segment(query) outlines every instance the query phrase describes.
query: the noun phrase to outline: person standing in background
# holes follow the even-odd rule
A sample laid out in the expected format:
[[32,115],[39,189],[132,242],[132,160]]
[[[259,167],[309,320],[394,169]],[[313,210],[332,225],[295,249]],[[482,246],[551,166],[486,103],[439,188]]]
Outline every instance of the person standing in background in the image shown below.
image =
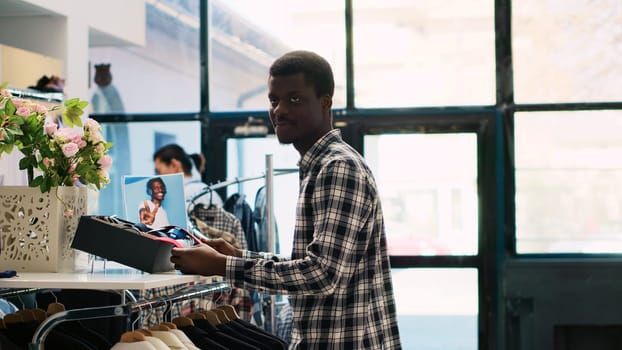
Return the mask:
[[93,108],[93,112],[98,114],[115,113],[124,113],[124,107],[119,93],[114,85],[112,85],[112,75],[110,69],[111,64],[95,64],[95,72],[94,81],[97,86],[91,99],[91,103]]
[[192,170],[196,170],[197,171],[193,171],[193,178],[202,179],[202,177],[206,169],[206,161],[205,156],[201,153],[193,153],[189,155],[193,163],[195,168]]

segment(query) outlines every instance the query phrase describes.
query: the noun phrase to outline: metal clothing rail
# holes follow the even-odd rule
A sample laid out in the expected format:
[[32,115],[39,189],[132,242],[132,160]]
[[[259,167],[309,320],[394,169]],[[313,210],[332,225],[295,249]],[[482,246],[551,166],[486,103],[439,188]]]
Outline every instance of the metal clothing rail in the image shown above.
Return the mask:
[[44,320],[42,324],[38,327],[33,336],[32,341],[29,345],[28,350],[43,350],[43,344],[48,333],[58,324],[66,321],[92,319],[125,316],[129,316],[135,312],[150,308],[154,308],[162,306],[166,307],[166,312],[168,312],[174,303],[225,290],[229,287],[226,282],[222,281],[203,285],[199,284],[191,286],[166,297],[160,297],[150,300],[142,300],[114,306],[94,307],[69,310],[60,312],[52,315]]
[[[266,178],[266,174],[262,175],[250,177],[239,178],[237,177],[231,180],[223,181],[210,185],[208,185],[200,192],[195,195],[190,201],[191,204],[195,204],[196,200],[203,196],[208,194],[212,191],[234,185],[242,183],[249,181],[257,180]],[[274,169],[274,176],[288,174],[298,172],[297,168],[293,169]]]
[[[266,155],[266,173],[262,175],[250,177],[239,178],[237,177],[231,180],[223,181],[211,185],[207,185],[204,189],[192,197],[188,203],[186,209],[186,211],[189,217],[198,199],[219,189],[249,181],[265,179],[267,198],[267,210],[269,219],[268,226],[268,239],[270,252],[273,252],[274,247],[270,245],[270,242],[274,242],[274,225],[272,193],[272,180],[273,176],[288,174],[299,172],[297,168],[288,169],[284,168],[271,169],[271,155]],[[200,231],[190,220],[191,225],[190,230],[201,236]]]
[[64,94],[61,92],[43,92],[30,89],[23,89],[11,87],[5,88],[15,97],[22,98],[35,99],[49,102],[62,103],[64,100]]

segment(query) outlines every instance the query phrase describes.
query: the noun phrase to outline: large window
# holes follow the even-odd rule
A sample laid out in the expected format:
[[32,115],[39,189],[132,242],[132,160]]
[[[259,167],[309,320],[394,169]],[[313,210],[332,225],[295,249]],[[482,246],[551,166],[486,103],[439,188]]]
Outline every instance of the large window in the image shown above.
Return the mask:
[[460,105],[481,105],[494,104],[495,98],[494,29],[494,0],[463,1],[457,0],[423,1],[395,0],[391,1],[354,1],[353,31],[355,98],[357,107],[402,107]]
[[365,135],[365,156],[376,178],[381,196],[388,239],[389,251],[390,255],[477,255],[478,244],[477,151],[475,134],[407,134],[389,135]]
[[598,1],[576,0],[554,1],[522,0],[512,2],[512,45],[514,68],[515,98],[518,103],[598,102],[603,101],[622,101],[622,92],[619,87],[622,80],[622,67],[619,62],[622,41],[619,36],[622,31],[622,6],[618,0],[602,0]]
[[326,58],[332,65],[335,77],[335,94],[333,106],[339,108],[345,106],[345,64],[344,3],[339,1],[325,0],[293,3],[287,0],[269,0],[263,1],[245,0],[209,1],[209,48],[208,53],[209,71],[210,111],[266,110],[268,106],[267,89],[268,66],[279,56],[288,51],[301,49],[314,51]]
[[622,253],[622,139],[622,111],[582,111],[578,112],[561,112],[517,113],[515,121],[516,155],[516,244],[518,253]]

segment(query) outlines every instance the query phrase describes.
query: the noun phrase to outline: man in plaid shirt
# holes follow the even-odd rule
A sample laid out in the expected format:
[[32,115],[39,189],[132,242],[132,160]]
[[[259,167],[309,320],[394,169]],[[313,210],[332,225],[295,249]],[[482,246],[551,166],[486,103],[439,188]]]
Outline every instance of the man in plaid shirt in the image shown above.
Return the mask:
[[236,287],[267,293],[289,295],[294,315],[291,349],[401,349],[391,277],[385,237],[383,217],[374,178],[360,154],[342,140],[339,130],[333,129],[331,112],[334,81],[330,65],[322,57],[307,51],[295,51],[286,54],[275,61],[271,67],[269,81],[270,118],[280,143],[293,145],[301,156],[299,163],[300,187],[292,255],[288,260],[268,253],[258,253],[236,249],[222,240],[208,240],[205,245],[188,248],[174,248],[171,260],[176,268],[184,272],[223,276]]

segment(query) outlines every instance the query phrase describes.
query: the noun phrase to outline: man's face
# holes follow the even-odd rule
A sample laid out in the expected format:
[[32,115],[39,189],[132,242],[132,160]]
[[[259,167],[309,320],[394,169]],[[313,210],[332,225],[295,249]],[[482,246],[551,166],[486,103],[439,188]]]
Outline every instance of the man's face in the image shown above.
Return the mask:
[[279,141],[284,144],[292,144],[302,155],[322,136],[331,129],[330,110],[332,102],[330,96],[317,97],[313,85],[307,84],[302,73],[292,75],[275,77],[270,77],[268,82],[270,106],[269,115]]
[[151,183],[152,196],[151,194],[151,198],[157,199],[161,201],[163,200],[166,193],[165,189],[164,188],[164,184],[158,181],[155,181]]
[[155,159],[154,163],[156,174],[161,175],[166,175],[170,174],[183,173],[183,169],[181,169],[181,163],[176,160],[177,159],[172,159],[170,164],[167,164],[158,158],[156,159]]

